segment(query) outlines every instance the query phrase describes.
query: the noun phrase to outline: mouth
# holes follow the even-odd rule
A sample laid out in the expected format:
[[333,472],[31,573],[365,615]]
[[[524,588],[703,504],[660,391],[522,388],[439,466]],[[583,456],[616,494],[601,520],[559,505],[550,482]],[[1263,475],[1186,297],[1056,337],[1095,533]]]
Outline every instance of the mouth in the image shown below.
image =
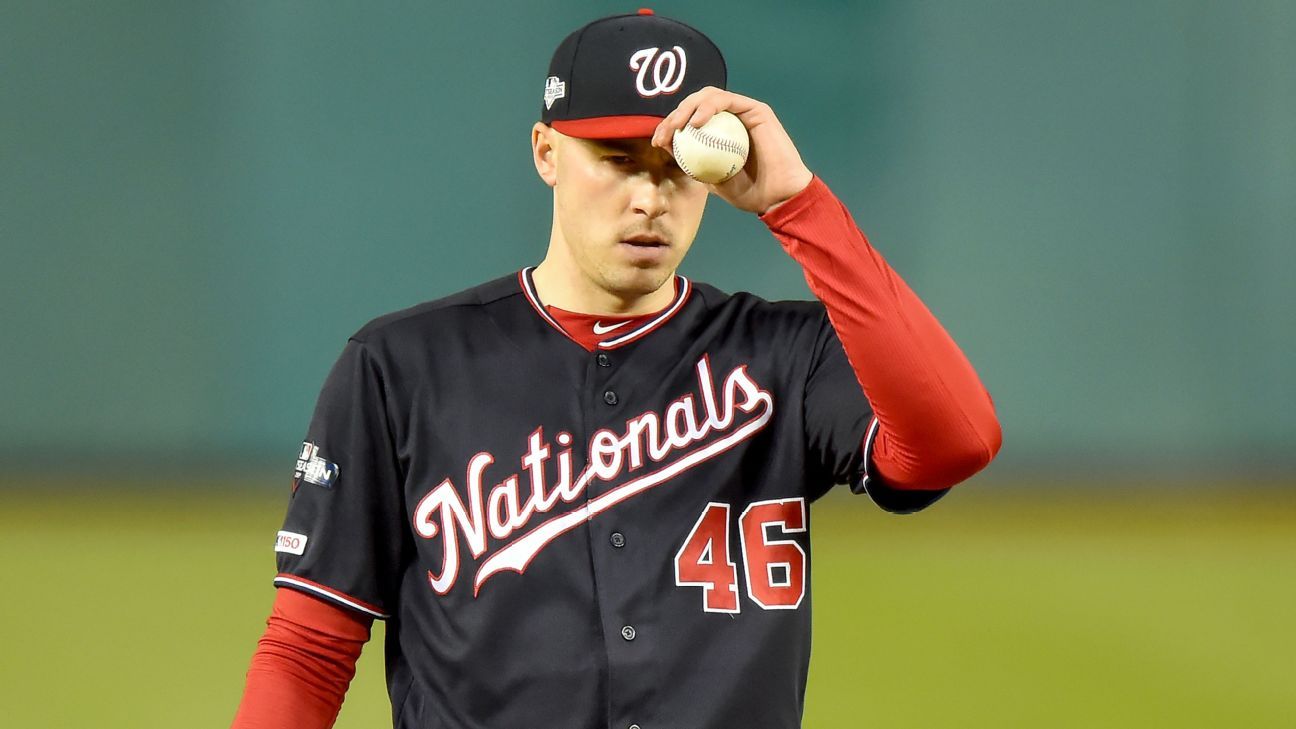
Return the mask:
[[621,243],[639,248],[669,248],[669,244],[663,237],[652,234],[640,234],[621,239]]
[[622,251],[628,263],[639,268],[655,268],[664,264],[670,258],[670,244],[664,237],[653,234],[637,234],[620,240],[618,248]]

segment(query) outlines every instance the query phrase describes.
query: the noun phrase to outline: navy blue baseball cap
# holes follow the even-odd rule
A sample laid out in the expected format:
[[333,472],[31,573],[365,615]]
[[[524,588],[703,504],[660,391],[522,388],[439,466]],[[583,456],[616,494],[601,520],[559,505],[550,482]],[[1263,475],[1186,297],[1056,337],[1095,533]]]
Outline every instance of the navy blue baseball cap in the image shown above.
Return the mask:
[[545,84],[541,121],[568,136],[595,139],[650,137],[660,121],[686,96],[707,86],[726,88],[728,70],[717,46],[699,31],[683,23],[656,15],[646,7],[633,14],[616,15],[594,21],[566,36],[553,55]]

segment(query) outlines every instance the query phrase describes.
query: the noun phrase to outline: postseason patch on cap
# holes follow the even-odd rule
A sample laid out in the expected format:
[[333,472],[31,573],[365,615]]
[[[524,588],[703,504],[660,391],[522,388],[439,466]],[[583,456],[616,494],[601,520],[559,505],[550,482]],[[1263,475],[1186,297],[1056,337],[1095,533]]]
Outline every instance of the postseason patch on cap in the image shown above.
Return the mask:
[[544,102],[546,109],[551,109],[555,101],[562,98],[566,95],[566,84],[560,80],[558,76],[549,76],[546,80],[544,91]]

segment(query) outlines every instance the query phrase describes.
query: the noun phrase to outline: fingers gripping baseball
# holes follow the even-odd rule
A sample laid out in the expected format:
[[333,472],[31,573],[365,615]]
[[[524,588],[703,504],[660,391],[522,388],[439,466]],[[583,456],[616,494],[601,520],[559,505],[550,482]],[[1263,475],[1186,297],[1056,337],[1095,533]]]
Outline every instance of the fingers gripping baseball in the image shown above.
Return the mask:
[[709,187],[718,195],[739,209],[762,214],[795,195],[809,185],[813,175],[803,162],[796,147],[769,105],[751,98],[714,87],[707,87],[688,96],[658,126],[652,138],[652,145],[670,151],[674,133],[687,126],[699,127],[706,123],[718,112],[727,111],[737,116],[747,129],[750,139],[750,150],[746,166],[729,180]]

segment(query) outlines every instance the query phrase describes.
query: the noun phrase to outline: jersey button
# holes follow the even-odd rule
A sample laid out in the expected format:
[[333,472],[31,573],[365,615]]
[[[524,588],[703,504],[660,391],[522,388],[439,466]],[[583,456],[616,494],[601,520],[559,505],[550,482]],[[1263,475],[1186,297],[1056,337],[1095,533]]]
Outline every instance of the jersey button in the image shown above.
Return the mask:
[[619,532],[613,532],[610,536],[610,542],[613,547],[617,548],[621,548],[625,546],[626,540],[623,534]]
[[606,404],[611,405],[615,405],[618,401],[618,397],[614,391],[609,390],[604,393],[604,400]]
[[621,628],[621,634],[625,641],[633,641],[637,635],[634,627],[628,625]]
[[627,728],[630,729],[641,729],[639,724],[632,724]]
[[607,354],[599,352],[596,358],[597,364],[602,367],[610,367],[611,363],[610,359]]

